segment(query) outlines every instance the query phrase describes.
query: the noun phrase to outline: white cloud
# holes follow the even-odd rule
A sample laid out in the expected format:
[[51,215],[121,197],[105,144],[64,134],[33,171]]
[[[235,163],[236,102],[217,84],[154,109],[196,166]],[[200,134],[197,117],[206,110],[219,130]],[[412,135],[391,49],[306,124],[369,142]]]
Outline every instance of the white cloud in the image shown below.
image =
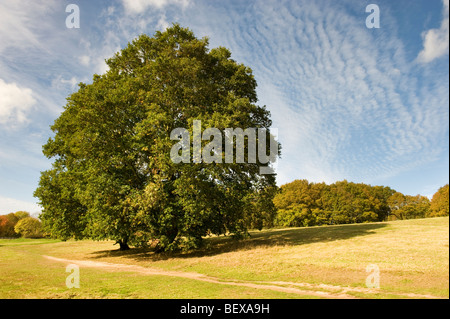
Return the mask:
[[4,214],[13,213],[19,211],[26,211],[30,213],[30,214],[34,214],[40,212],[42,208],[38,205],[39,204],[29,202],[6,197],[2,196],[0,196],[0,214]]
[[184,8],[189,4],[189,0],[122,0],[123,5],[128,13],[137,14],[143,13],[145,11],[149,8],[152,7],[159,9],[161,9],[166,6],[172,4],[178,5]]
[[[345,178],[367,182],[396,175],[400,172],[434,161],[445,146],[441,143],[448,126],[448,87],[438,78],[426,79],[430,85],[422,88],[413,72],[413,65],[407,60],[402,43],[395,32],[383,33],[374,33],[361,26],[360,17],[351,15],[338,2],[322,7],[314,2],[302,1],[289,2],[289,9],[275,1],[262,6],[256,4],[247,6],[246,14],[231,11],[209,26],[209,34],[221,40],[220,44],[230,48],[235,59],[251,67],[258,82],[258,95],[261,103],[267,105],[272,114],[273,126],[279,128],[282,156],[278,166],[278,180],[282,183],[297,178],[305,178],[311,181],[322,181],[331,182]],[[397,20],[386,13],[383,19],[385,25],[395,30]],[[209,12],[210,19],[214,19],[214,13]]]
[[107,72],[109,68],[105,61],[106,60],[114,56],[114,54],[122,49],[121,44],[124,38],[130,40],[131,37],[121,33],[126,31],[121,29],[117,30],[112,29],[107,31],[103,34],[103,38],[102,42],[93,47],[89,48],[91,53],[88,55],[95,57],[90,60],[90,62],[93,67],[93,72],[99,74],[103,74]]
[[56,0],[38,0],[34,1],[0,1],[0,39],[0,52],[9,47],[12,47],[25,49],[33,46],[37,47],[41,47],[40,38],[43,34],[39,32],[47,27],[51,22],[48,18],[49,14],[58,8]]
[[2,79],[0,79],[0,123],[2,127],[11,128],[15,128],[28,122],[27,114],[36,101],[33,96],[33,92],[31,89],[19,87],[16,83],[7,83]]
[[7,47],[21,45],[26,46],[39,43],[38,42],[35,36],[27,26],[27,17],[22,8],[23,4],[18,2],[10,1],[5,1],[0,3],[0,35],[2,39],[0,42],[0,52]]
[[68,80],[62,79],[61,80],[62,83],[67,84],[71,84],[69,85],[73,88],[75,88],[78,83],[80,82],[76,77],[72,77],[72,78]]
[[170,25],[168,21],[166,20],[166,16],[167,15],[163,14],[158,21],[158,22],[156,26],[159,30],[163,31],[167,29]]
[[424,48],[419,54],[417,58],[419,62],[426,63],[430,62],[437,58],[449,53],[449,0],[443,0],[443,20],[439,29],[431,29],[423,33],[422,35],[424,42],[423,44]]
[[88,66],[90,65],[90,61],[91,61],[90,57],[86,55],[82,55],[79,59],[80,63],[84,66]]

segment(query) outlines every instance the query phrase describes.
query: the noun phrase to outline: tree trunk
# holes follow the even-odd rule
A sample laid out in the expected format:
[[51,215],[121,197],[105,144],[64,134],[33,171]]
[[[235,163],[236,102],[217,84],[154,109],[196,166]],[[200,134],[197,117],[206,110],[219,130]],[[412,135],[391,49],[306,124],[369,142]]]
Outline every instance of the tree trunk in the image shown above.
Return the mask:
[[119,241],[115,242],[119,244],[119,250],[123,251],[125,250],[129,250],[130,248],[127,243],[127,239],[123,239],[125,240],[117,240]]

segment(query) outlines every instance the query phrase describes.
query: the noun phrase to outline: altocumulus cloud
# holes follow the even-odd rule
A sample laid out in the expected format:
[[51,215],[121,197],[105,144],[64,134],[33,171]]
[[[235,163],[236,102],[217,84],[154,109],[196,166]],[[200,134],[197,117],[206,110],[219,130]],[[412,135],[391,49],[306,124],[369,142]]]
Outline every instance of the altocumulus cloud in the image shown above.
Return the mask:
[[172,4],[179,5],[185,8],[189,4],[189,0],[122,0],[123,5],[127,13],[131,13],[135,14],[137,13],[141,13],[145,11],[149,8],[156,8],[161,9],[168,5]]
[[197,28],[222,40],[225,46],[230,47],[236,59],[252,67],[258,82],[260,102],[267,104],[272,114],[273,126],[279,128],[279,136],[283,147],[281,160],[278,166],[278,179],[281,184],[297,178],[330,182],[346,178],[354,181],[375,182],[434,160],[446,150],[445,135],[448,129],[448,80],[441,77],[426,77],[426,73],[417,73],[415,62],[407,59],[402,41],[396,34],[397,20],[386,10],[382,11],[382,28],[372,31],[365,27],[365,4],[357,2],[303,1],[266,1],[241,4],[237,8],[207,8],[209,19],[196,22]]

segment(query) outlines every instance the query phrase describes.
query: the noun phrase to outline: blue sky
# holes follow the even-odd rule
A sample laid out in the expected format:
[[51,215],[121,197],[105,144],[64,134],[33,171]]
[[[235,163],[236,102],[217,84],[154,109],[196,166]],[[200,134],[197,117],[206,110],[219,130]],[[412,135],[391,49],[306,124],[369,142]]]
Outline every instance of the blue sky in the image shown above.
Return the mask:
[[[107,68],[104,61],[141,33],[153,34],[175,22],[192,29],[197,37],[209,36],[211,48],[223,45],[231,50],[233,59],[252,68],[258,84],[259,105],[267,105],[283,149],[277,168],[279,185],[298,179],[330,183],[341,180],[389,186],[405,194],[430,196],[449,180],[449,0],[347,1],[272,1],[150,0],[82,1],[33,0],[19,1],[0,0],[0,214],[21,210],[39,212],[33,192],[37,187],[41,170],[49,169],[52,163],[41,154],[42,145],[53,135],[49,127],[62,111],[67,96],[77,89],[77,82],[90,83],[94,73],[102,74]],[[80,28],[67,29],[65,8],[70,4],[77,4],[80,10]],[[365,8],[370,4],[378,5],[380,12],[380,28],[367,29]]]

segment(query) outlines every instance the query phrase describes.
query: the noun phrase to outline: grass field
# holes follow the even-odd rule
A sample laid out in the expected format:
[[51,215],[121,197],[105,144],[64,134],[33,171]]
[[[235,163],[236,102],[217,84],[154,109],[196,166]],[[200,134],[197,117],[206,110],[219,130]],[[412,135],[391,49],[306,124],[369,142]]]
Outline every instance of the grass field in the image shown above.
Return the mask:
[[[164,254],[154,254],[151,250],[137,249],[121,252],[112,242],[78,241],[63,242],[46,239],[26,239],[0,240],[0,298],[235,298],[449,298],[449,217],[377,223],[265,230],[252,232],[250,239],[237,242],[225,237],[213,237],[206,239],[206,247],[199,252]],[[69,289],[66,285],[67,264],[78,264],[80,271],[80,288]],[[380,288],[367,288],[366,279],[371,273],[365,270],[370,264],[378,266]]]

